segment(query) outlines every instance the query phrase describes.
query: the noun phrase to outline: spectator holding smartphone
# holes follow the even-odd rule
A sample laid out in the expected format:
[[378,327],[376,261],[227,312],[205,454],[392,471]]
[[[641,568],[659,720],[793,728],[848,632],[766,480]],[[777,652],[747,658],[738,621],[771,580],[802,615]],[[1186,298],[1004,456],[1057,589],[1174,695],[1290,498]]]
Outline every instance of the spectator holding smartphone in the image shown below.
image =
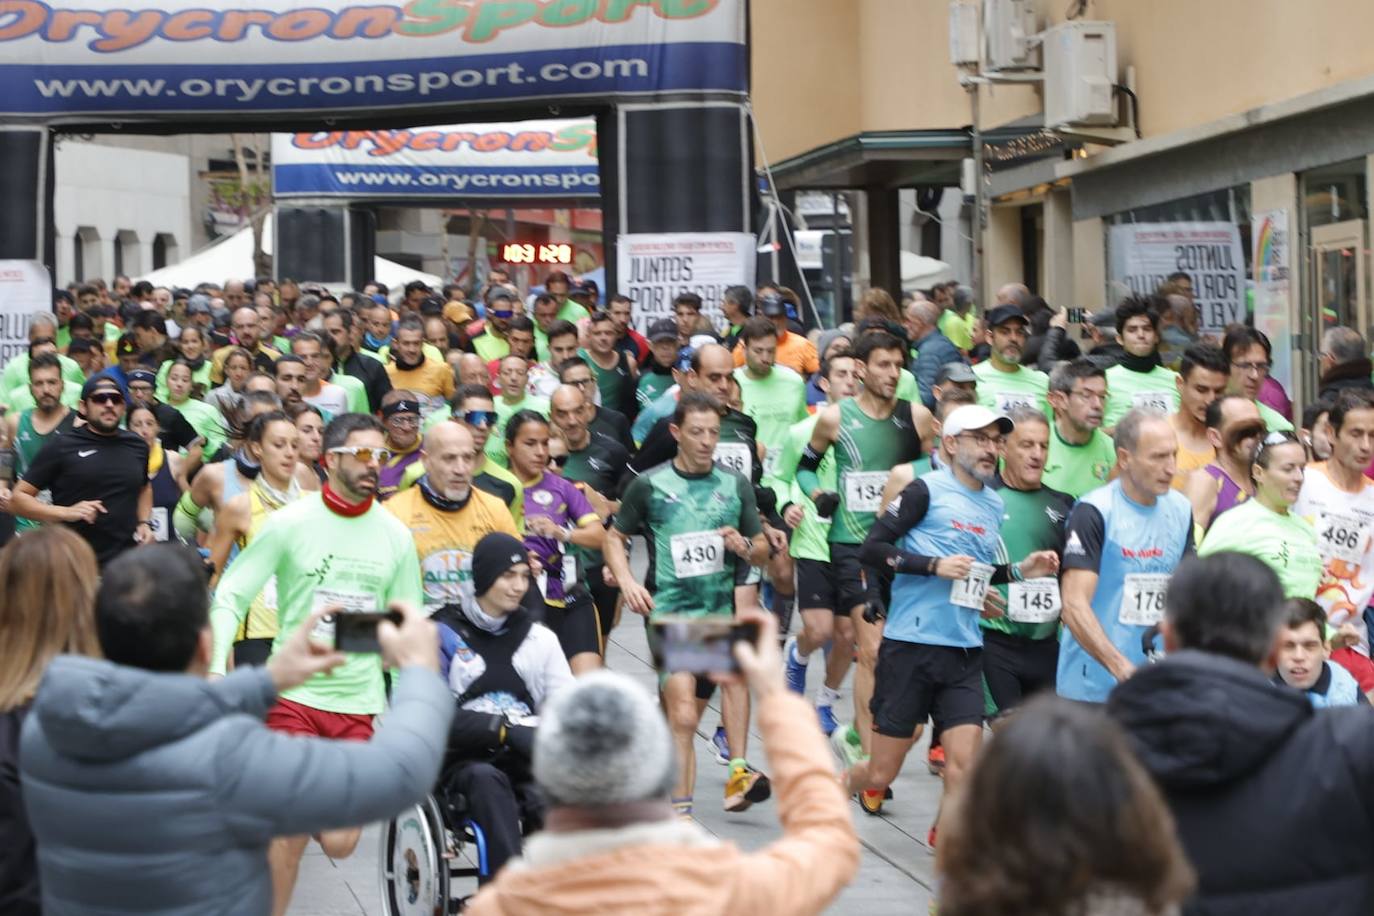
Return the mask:
[[654,698],[626,676],[605,671],[588,674],[550,698],[541,711],[540,726],[534,740],[533,775],[550,803],[543,832],[527,839],[523,857],[513,860],[464,910],[472,916],[525,916],[586,910],[591,891],[599,914],[644,913],[646,899],[673,900],[679,912],[780,915],[821,912],[854,876],[858,866],[858,846],[845,799],[829,763],[823,734],[804,699],[786,690],[775,617],[758,610],[742,612],[738,619],[758,625],[757,643],[737,643],[733,649],[745,681],[754,690],[758,724],[772,765],[784,838],[751,854],[706,834],[693,820],[676,817],[668,797],[673,785],[673,751],[668,726]]

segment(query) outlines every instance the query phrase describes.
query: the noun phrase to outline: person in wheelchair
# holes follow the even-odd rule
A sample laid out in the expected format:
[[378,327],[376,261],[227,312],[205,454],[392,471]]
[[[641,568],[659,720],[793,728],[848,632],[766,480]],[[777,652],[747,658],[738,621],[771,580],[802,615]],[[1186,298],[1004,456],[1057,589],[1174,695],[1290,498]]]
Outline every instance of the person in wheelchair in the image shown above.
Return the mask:
[[471,584],[460,589],[460,605],[446,605],[433,616],[440,632],[441,668],[457,703],[440,785],[441,794],[464,798],[467,817],[480,827],[486,840],[488,870],[478,881],[489,881],[505,862],[520,852],[522,823],[527,832],[542,825],[544,804],[534,784],[531,762],[539,709],[549,697],[574,681],[556,634],[534,619],[521,604],[530,585],[530,568],[523,542],[503,532],[485,534],[473,551]]

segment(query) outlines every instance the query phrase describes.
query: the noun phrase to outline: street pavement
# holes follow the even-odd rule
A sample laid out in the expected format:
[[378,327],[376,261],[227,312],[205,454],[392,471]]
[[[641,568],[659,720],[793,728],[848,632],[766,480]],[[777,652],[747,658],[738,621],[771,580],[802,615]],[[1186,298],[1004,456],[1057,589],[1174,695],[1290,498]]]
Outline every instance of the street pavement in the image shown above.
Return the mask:
[[[926,772],[925,759],[927,740],[925,736],[911,754],[881,817],[868,816],[854,801],[850,804],[861,845],[861,867],[856,877],[826,912],[835,914],[924,913],[932,897],[934,858],[923,839],[935,816],[940,794],[940,781]],[[304,857],[290,913],[294,916],[370,916],[382,913],[379,885],[379,826],[368,827],[355,854],[347,860],[329,860],[313,842]],[[726,814],[722,807],[726,768],[716,763],[709,739],[719,719],[719,692],[703,718],[697,741],[697,780],[694,817],[711,834],[747,849],[756,849],[778,839],[782,832],[772,800],[738,814]],[[640,618],[627,612],[609,639],[608,665],[652,688],[656,681]],[[767,772],[767,759],[756,729],[751,729],[749,762]],[[823,670],[819,654],[808,668],[808,694],[820,686]],[[844,720],[852,717],[852,700],[847,679],[837,711]]]

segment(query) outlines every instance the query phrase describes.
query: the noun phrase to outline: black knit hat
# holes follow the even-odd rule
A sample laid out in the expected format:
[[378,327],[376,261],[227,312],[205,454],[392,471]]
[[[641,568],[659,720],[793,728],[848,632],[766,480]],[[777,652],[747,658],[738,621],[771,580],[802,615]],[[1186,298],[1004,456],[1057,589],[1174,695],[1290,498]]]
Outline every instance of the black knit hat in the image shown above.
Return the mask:
[[484,536],[477,544],[472,557],[472,565],[474,593],[479,596],[485,594],[503,573],[514,566],[528,562],[528,556],[524,544],[516,538],[502,532],[493,532]]

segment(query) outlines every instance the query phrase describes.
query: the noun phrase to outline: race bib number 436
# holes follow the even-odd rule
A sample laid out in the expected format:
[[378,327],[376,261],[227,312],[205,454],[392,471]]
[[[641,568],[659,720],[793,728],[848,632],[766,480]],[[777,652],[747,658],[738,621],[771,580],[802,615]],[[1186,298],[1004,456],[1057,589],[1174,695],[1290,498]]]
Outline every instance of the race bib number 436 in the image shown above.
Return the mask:
[[715,450],[714,457],[715,462],[748,478],[752,476],[752,459],[748,445],[740,442],[719,442]]

